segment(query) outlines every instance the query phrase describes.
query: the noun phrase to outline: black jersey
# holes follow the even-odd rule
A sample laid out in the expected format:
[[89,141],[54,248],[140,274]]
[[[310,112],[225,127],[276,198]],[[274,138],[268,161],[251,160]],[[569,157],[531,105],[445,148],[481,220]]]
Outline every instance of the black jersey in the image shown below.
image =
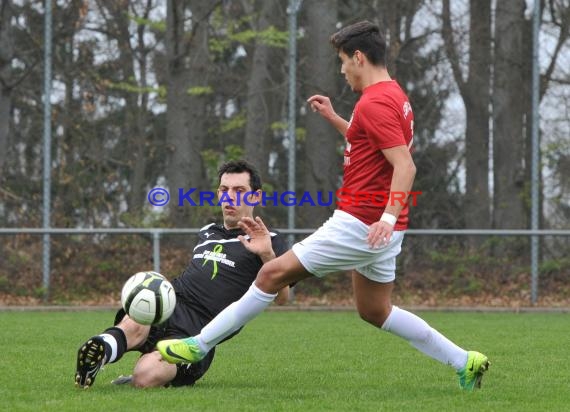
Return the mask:
[[[199,240],[193,251],[190,263],[181,276],[172,282],[177,293],[177,299],[193,307],[207,317],[213,318],[222,310],[230,304],[242,297],[255,279],[263,263],[260,257],[246,249],[236,236],[245,234],[241,229],[226,229],[221,225],[211,224],[202,228],[198,234]],[[271,232],[273,250],[277,256],[286,252],[287,246],[282,236],[275,232]]]

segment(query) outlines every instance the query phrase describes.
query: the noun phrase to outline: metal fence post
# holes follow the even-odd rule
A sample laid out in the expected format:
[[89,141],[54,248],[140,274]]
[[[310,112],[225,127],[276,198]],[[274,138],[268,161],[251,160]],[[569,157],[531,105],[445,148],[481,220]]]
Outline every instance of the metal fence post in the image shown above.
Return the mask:
[[[533,58],[532,69],[532,127],[531,132],[532,142],[531,181],[531,229],[536,231],[539,227],[539,202],[540,166],[539,125],[539,104],[540,70],[538,60],[539,46],[540,14],[540,1],[535,0],[533,12],[533,45],[532,54]],[[538,281],[539,237],[534,234],[531,237],[531,301],[534,306],[537,302],[538,296]]]
[[[295,181],[296,179],[296,82],[297,30],[297,17],[301,4],[301,0],[289,0],[287,11],[289,18],[289,80],[288,123],[288,138],[289,142],[288,153],[288,191],[295,193],[296,187]],[[288,207],[288,229],[295,229],[295,207]],[[294,239],[293,235],[288,236],[289,246],[292,246]]]
[[156,272],[160,273],[160,232],[158,231],[154,231],[152,232],[153,242],[153,270]]
[[[43,229],[50,229],[51,181],[51,97],[52,75],[51,71],[52,57],[52,4],[51,0],[45,0],[44,29],[44,96],[43,153]],[[50,289],[50,233],[43,233],[43,285],[44,293],[43,298],[45,302],[49,299]]]

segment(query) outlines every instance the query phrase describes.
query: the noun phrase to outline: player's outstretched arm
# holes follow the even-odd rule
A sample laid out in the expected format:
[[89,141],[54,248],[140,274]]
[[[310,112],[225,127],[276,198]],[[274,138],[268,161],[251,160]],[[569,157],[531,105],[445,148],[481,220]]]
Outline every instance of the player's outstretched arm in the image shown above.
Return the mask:
[[330,98],[320,95],[313,95],[307,99],[307,103],[308,102],[313,112],[317,112],[324,118],[329,121],[344,137],[348,128],[348,122],[336,113],[333,108],[331,103]]

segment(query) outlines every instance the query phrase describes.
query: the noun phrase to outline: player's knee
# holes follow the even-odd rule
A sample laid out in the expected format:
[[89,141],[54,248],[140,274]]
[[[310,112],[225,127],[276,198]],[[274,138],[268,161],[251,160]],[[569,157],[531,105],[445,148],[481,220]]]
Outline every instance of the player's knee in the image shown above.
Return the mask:
[[390,308],[378,307],[380,308],[373,308],[359,309],[359,314],[362,320],[375,326],[380,328],[384,324],[390,313]]
[[144,355],[140,358],[135,367],[133,373],[133,378],[132,382],[133,386],[140,388],[146,388],[163,386],[170,382],[174,377],[176,373],[176,369],[175,365],[171,365],[160,361],[160,355],[157,351]]
[[132,385],[138,388],[147,388],[157,386],[153,384],[153,380],[151,376],[144,372],[140,371],[136,372],[136,370],[133,374]]
[[259,272],[255,282],[258,287],[262,290],[269,293],[277,293],[283,286],[283,280],[282,280],[284,273],[283,269],[279,265],[273,264],[273,261],[264,265]]
[[140,358],[135,367],[133,373],[133,378],[132,382],[133,386],[140,388],[152,387],[155,379],[153,375],[154,375],[154,371],[152,365],[153,361],[149,358],[149,354],[145,354]]

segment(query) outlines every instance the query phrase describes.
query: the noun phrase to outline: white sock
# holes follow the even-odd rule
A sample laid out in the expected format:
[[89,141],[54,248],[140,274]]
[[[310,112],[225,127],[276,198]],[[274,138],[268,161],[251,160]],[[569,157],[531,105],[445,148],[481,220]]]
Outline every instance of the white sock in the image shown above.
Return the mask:
[[445,364],[449,365],[458,370],[465,366],[467,359],[467,351],[459,347],[436,330],[431,327],[422,319],[415,315],[396,306],[393,306],[392,311],[381,328],[406,340],[413,346],[425,354]]
[[228,336],[254,318],[266,308],[275,298],[278,294],[269,294],[262,291],[253,283],[246,293],[237,301],[228,306],[201,330],[200,334],[195,337],[200,347],[203,351],[207,352]]
[[111,363],[116,359],[118,351],[117,349],[117,345],[118,345],[116,340],[115,337],[109,334],[104,333],[99,335],[104,341],[107,345],[108,344],[111,350],[111,355],[110,353],[109,359],[105,359],[104,363],[107,364],[107,363]]

